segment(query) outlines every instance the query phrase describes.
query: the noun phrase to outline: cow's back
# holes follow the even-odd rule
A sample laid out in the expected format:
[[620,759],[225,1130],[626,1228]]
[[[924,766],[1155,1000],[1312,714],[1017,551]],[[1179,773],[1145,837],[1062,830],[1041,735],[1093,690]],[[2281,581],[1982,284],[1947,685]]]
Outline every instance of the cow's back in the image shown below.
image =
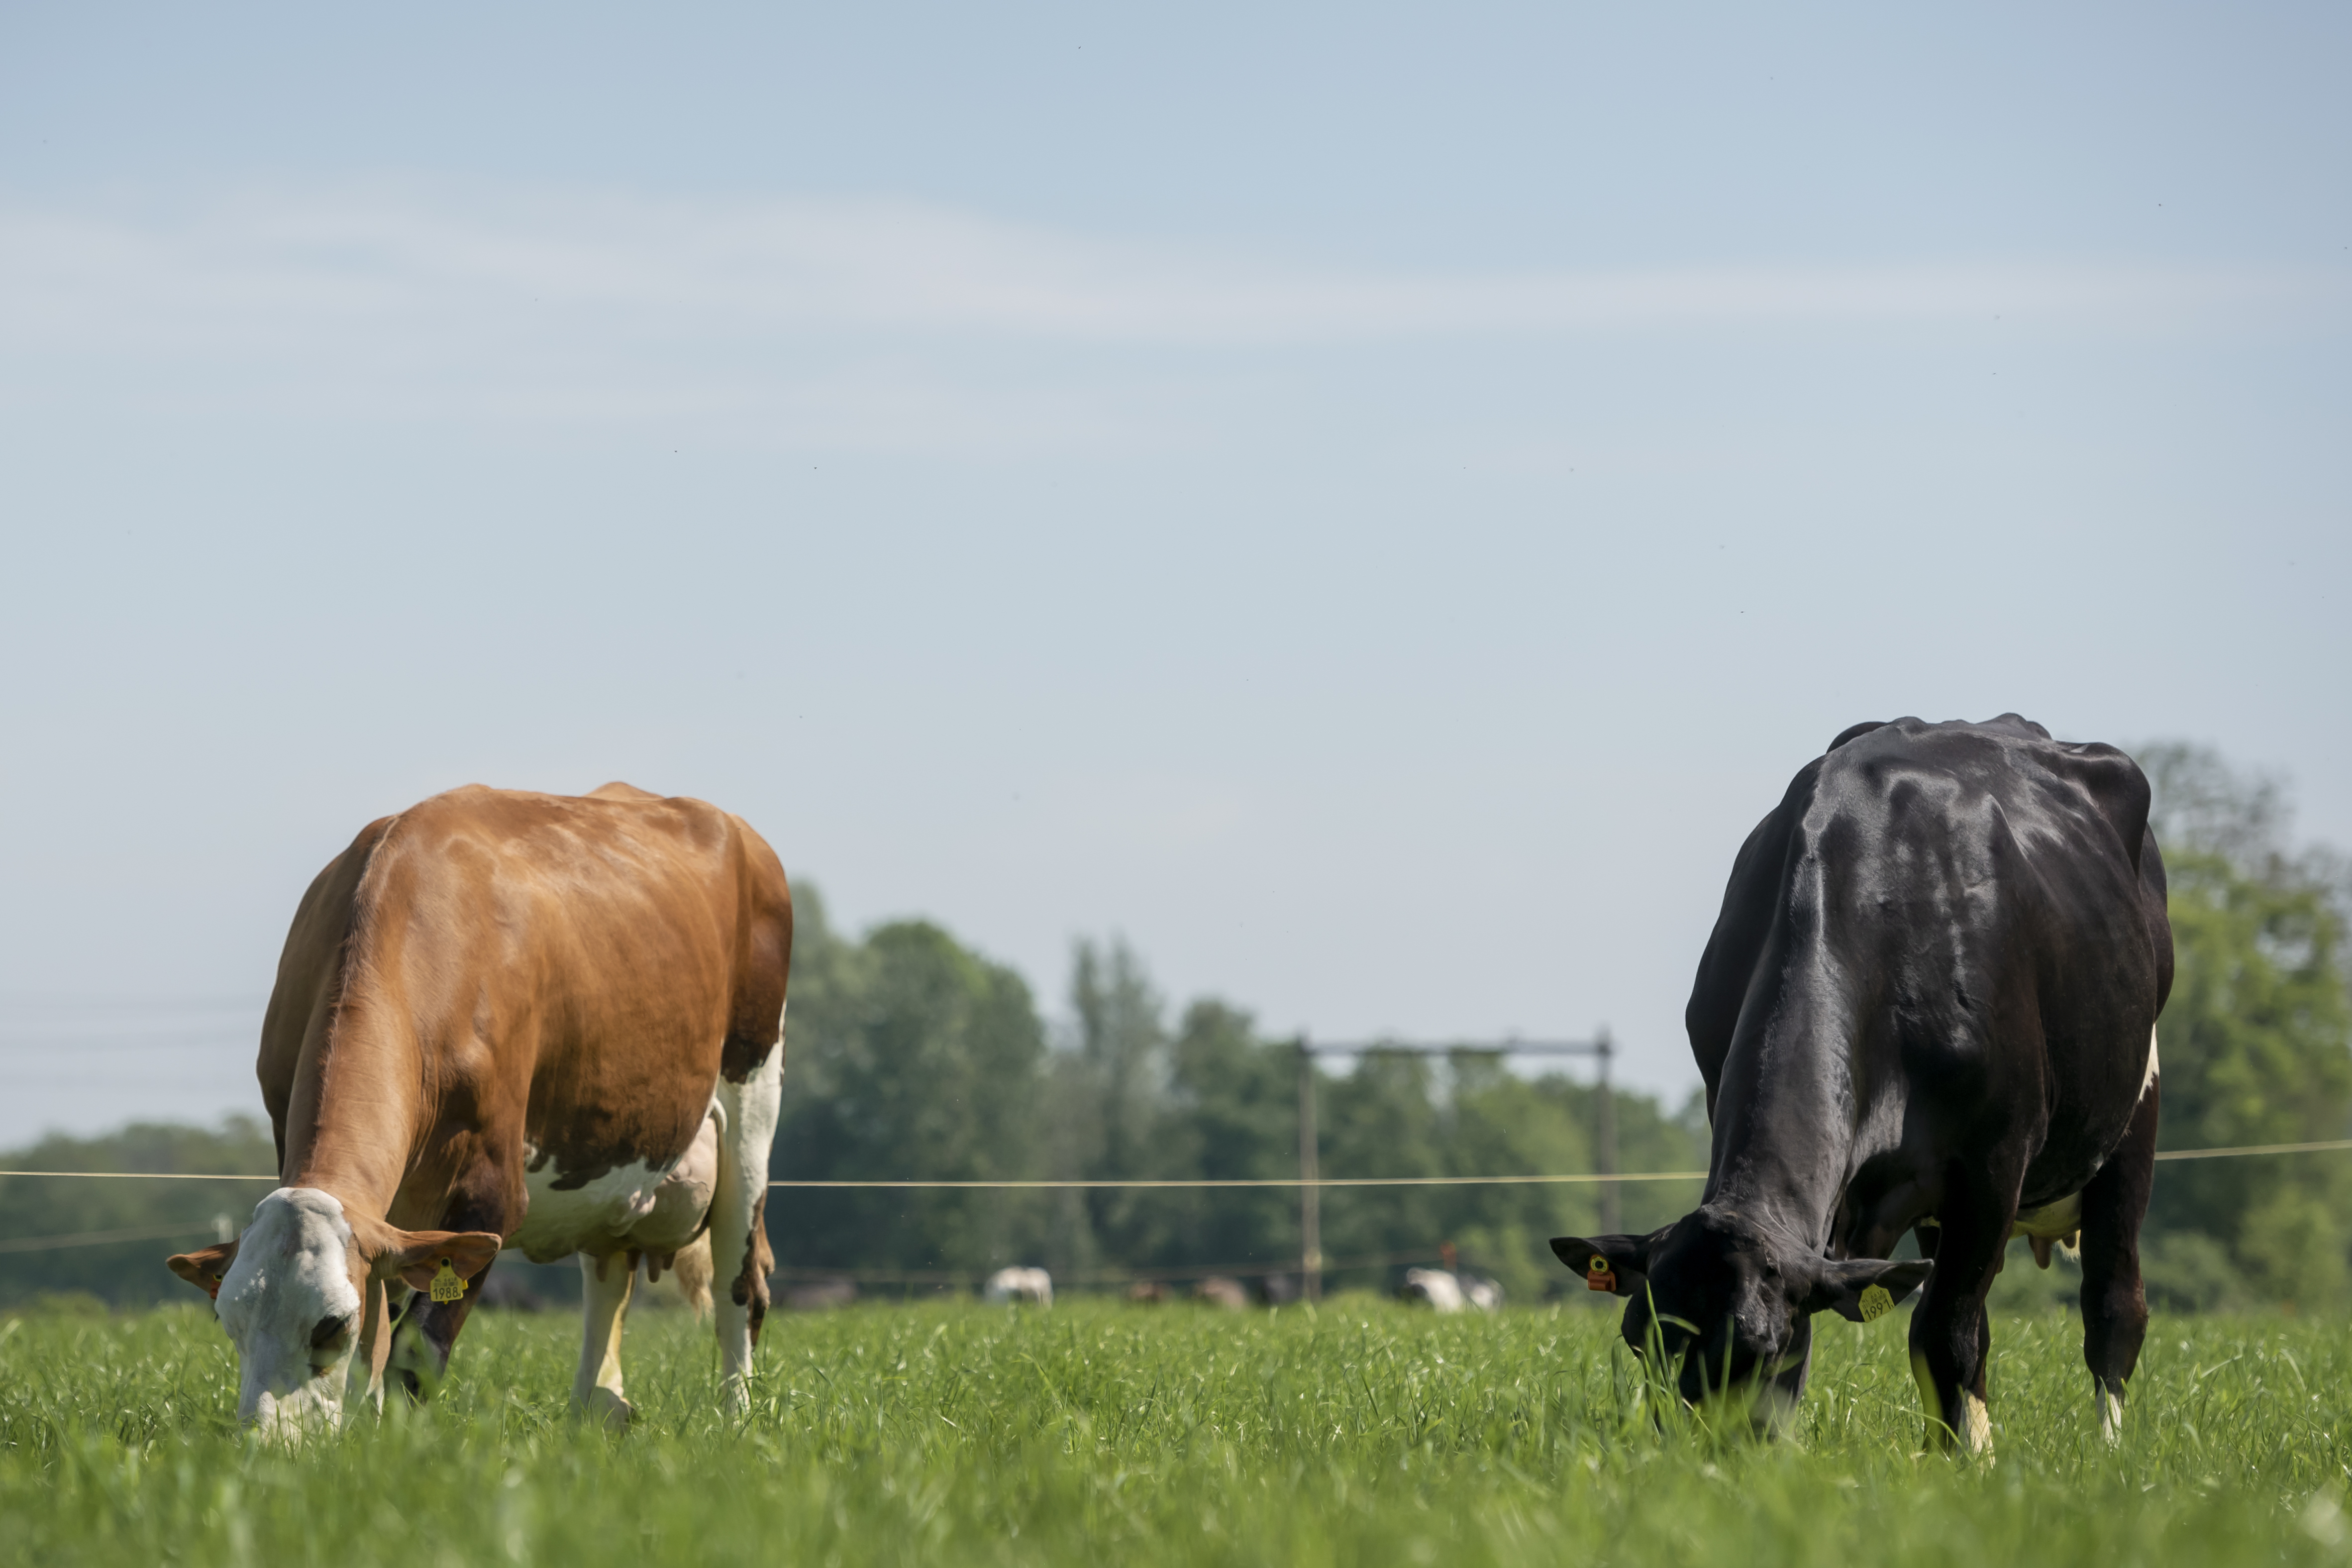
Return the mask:
[[1685,1016],[1712,1100],[1741,1037],[1767,1029],[1795,992],[1810,1017],[1843,1019],[1856,1101],[1869,1101],[1879,1084],[1917,1085],[1956,1107],[1976,1099],[1989,1079],[2025,1074],[2040,1084],[2052,1123],[2084,1147],[2049,1152],[2080,1175],[2120,1136],[2146,1072],[2148,1036],[2171,980],[2160,857],[2147,828],[2148,785],[2130,758],[2108,746],[2056,743],[2038,726],[2010,714],[1984,724],[1896,722],[1852,730],[1804,770],[1741,850]]
[[359,890],[374,849],[394,817],[373,820],[316,876],[302,898],[286,940],[264,1021],[257,1072],[276,1143],[281,1174],[285,1174],[289,1119],[299,1068],[307,1047],[314,1053],[330,1025],[340,989],[340,973],[357,912]]
[[792,933],[789,896],[774,853],[741,821],[698,800],[661,798],[617,785],[581,798],[469,786],[433,797],[370,828],[315,881],[290,935],[263,1045],[264,1089],[323,1033],[337,1010],[371,1015],[376,1027],[413,1031],[422,1088],[410,1190],[433,1191],[463,1163],[510,1150],[569,1187],[621,1165],[670,1163],[693,1143],[721,1072],[740,1079],[776,1041]]

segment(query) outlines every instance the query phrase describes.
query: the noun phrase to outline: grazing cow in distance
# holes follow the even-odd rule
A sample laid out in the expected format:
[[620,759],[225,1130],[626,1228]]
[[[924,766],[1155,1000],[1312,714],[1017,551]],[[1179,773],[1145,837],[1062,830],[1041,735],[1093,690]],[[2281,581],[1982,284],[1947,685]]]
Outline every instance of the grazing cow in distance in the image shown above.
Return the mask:
[[1053,1283],[1049,1272],[1042,1268],[1008,1267],[998,1269],[987,1279],[982,1289],[982,1301],[993,1304],[1023,1304],[1051,1309],[1054,1297]]
[[1200,1304],[1228,1311],[1246,1311],[1252,1304],[1248,1289],[1237,1279],[1222,1276],[1209,1276],[1197,1280],[1192,1290],[1192,1298]]
[[787,1310],[796,1311],[823,1311],[855,1305],[858,1294],[856,1283],[849,1279],[833,1278],[804,1282],[786,1287],[781,1293],[780,1303]]
[[1453,1270],[1414,1268],[1407,1268],[1398,1297],[1408,1303],[1425,1305],[1444,1315],[1469,1310],[1494,1311],[1500,1309],[1504,1298],[1501,1284],[1490,1279]]
[[677,1268],[690,1292],[723,1269],[716,1312],[726,1398],[740,1408],[768,1298],[763,1201],[782,1064],[781,1032],[793,932],[789,888],[774,852],[743,821],[706,804],[611,784],[583,798],[466,786],[372,824],[313,880],[289,931],[264,1024],[257,1072],[280,1156],[280,1180],[238,1239],[169,1259],[173,1270],[211,1295],[240,1356],[239,1418],[271,1430],[337,1424],[348,1393],[381,1401],[387,1370],[417,1398],[430,1394],[502,1245],[542,1262],[578,1253],[583,1272],[584,1340],[573,1403],[614,1422],[629,1417],[619,1365],[623,1320],[637,1266]]
[[1299,1275],[1284,1272],[1273,1272],[1255,1277],[1255,1295],[1258,1302],[1270,1307],[1278,1307],[1301,1300],[1303,1294]]
[[[2137,1237],[2150,1194],[2160,1094],[2155,1026],[2173,979],[2162,860],[2147,824],[2150,786],[2132,759],[2108,745],[2057,743],[2043,728],[2008,713],[1983,724],[1906,720],[1854,726],[1802,771],[1739,851],[1685,1014],[1713,1126],[1710,1171],[1700,1208],[1647,1237],[1558,1237],[1554,1250],[1593,1288],[1630,1298],[1622,1331],[1638,1352],[1661,1352],[1692,1403],[1737,1384],[1764,1394],[1764,1415],[1801,1395],[1810,1363],[1811,1314],[1827,1309],[1868,1322],[1926,1283],[1909,1330],[1912,1366],[1927,1408],[1930,1443],[1989,1452],[1987,1293],[2011,1236],[2080,1237],[2085,1353],[2102,1431],[2114,1439],[2147,1323]],[[1930,1261],[1884,1261],[1907,1229]]]

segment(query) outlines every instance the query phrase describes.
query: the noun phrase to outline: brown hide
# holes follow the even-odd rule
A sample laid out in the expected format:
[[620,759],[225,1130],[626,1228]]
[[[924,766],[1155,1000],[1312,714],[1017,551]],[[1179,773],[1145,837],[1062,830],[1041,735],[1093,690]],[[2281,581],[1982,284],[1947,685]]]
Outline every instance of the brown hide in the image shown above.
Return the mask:
[[465,786],[372,824],[310,885],[288,938],[264,1027],[258,1071],[287,1184],[326,1189],[354,1213],[404,1228],[514,1232],[524,1217],[526,1158],[554,1163],[557,1188],[577,1186],[618,1165],[674,1163],[697,1136],[720,1074],[740,1082],[779,1038],[793,921],[787,883],[775,853],[744,822],[707,804],[610,784],[583,798]]

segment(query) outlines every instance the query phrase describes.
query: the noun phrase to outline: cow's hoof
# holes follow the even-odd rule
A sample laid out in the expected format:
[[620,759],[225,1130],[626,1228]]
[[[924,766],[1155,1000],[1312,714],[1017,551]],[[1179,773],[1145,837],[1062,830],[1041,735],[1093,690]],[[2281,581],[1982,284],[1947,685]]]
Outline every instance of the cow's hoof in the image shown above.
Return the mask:
[[2124,1402],[2119,1390],[2113,1391],[2100,1385],[2095,1392],[2101,1437],[2110,1448],[2121,1444],[2124,1412]]
[[576,1412],[584,1420],[596,1421],[614,1431],[625,1431],[633,1422],[635,1414],[633,1405],[618,1393],[602,1386],[593,1389]]

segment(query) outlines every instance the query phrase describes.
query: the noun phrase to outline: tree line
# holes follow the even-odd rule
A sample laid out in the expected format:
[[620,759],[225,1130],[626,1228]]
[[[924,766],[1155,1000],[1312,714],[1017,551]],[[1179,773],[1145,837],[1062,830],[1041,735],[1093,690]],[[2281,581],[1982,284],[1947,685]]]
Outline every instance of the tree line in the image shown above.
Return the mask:
[[[1279,1178],[1297,1173],[1299,1051],[1234,1004],[1208,997],[1172,1006],[1122,941],[1076,943],[1061,1018],[1051,1022],[1024,978],[927,921],[891,921],[856,936],[835,929],[816,887],[799,884],[783,1108],[771,1170],[775,1180],[1003,1181]],[[2334,851],[2291,847],[2284,792],[2193,746],[2146,747],[2168,871],[2179,976],[2161,1026],[2164,1149],[2318,1141],[2352,1135],[2352,1007],[2346,983],[2352,876]],[[780,1189],[770,1195],[768,1226],[782,1268],[908,1276],[908,1289],[1015,1263],[1042,1263],[1070,1286],[1202,1268],[1295,1275],[1302,1240],[1295,1188],[1040,1190]],[[1592,1085],[1566,1074],[1518,1077],[1488,1054],[1465,1050],[1443,1058],[1370,1055],[1350,1068],[1318,1066],[1318,1162],[1325,1177],[1593,1172],[1598,1109]],[[2161,1164],[2144,1247],[2152,1300],[2176,1310],[2283,1302],[2333,1309],[2352,1273],[2352,1152]],[[121,1303],[176,1296],[161,1252],[205,1238],[218,1215],[242,1215],[254,1194],[224,1184],[73,1182],[0,1177],[0,1302],[75,1291]],[[1599,1226],[1594,1186],[1325,1188],[1321,1239],[1333,1287],[1388,1285],[1400,1259],[1432,1258],[1444,1243],[1524,1302],[1570,1284],[1545,1239]],[[51,1138],[5,1157],[16,1169],[268,1170],[267,1128],[239,1118],[216,1130],[139,1125],[100,1139]],[[1620,1170],[1703,1169],[1707,1129],[1696,1094],[1676,1108],[1622,1089],[1614,1101]],[[1696,1182],[1622,1186],[1626,1228],[1663,1224],[1696,1201]],[[2019,1304],[2071,1291],[2072,1280],[2026,1267],[2003,1277],[2002,1298]],[[519,1268],[499,1265],[550,1296],[572,1293],[567,1270]],[[68,1236],[75,1247],[5,1251],[23,1238]],[[174,1224],[195,1233],[175,1242],[149,1239]]]
[[[1125,943],[1081,942],[1074,951],[1066,1024],[1056,1040],[1024,979],[926,921],[889,922],[854,941],[832,929],[820,897],[803,885],[787,1037],[791,1054],[772,1171],[778,1180],[1097,1181],[1296,1177],[1300,1064],[1297,1042],[1265,1036],[1244,1010],[1212,998],[1172,1011]],[[1009,1262],[1041,1263],[1064,1279],[1212,1267],[1297,1275],[1303,1238],[1295,1188],[1025,1191],[782,1190],[771,1195],[771,1229],[782,1266],[975,1273]],[[1492,1054],[1467,1050],[1437,1059],[1370,1054],[1350,1072],[1318,1067],[1318,1160],[1325,1177],[1513,1174],[1594,1171],[1595,1089],[1566,1077],[1515,1078]],[[1546,1238],[1597,1224],[1599,1194],[1591,1186],[1326,1189],[1321,1234],[1334,1284],[1381,1282],[1403,1257],[1433,1259],[1445,1242],[1527,1300],[1561,1275]],[[1621,1170],[1703,1169],[1704,1113],[1620,1090],[1614,1100]],[[1658,1224],[1696,1194],[1695,1183],[1626,1185],[1626,1223]]]

